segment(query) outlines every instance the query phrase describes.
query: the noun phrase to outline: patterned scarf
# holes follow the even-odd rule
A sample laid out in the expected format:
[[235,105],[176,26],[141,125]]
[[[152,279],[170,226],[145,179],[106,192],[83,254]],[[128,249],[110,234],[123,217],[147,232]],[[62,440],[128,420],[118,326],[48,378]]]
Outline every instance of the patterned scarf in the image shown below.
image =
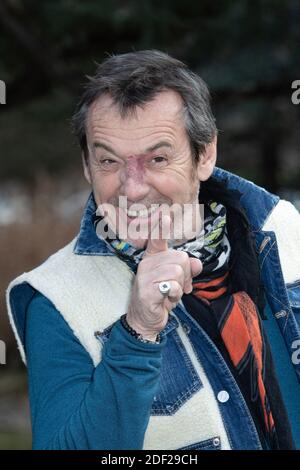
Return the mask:
[[[201,260],[203,264],[202,276],[205,273],[212,275],[212,273],[219,272],[220,269],[227,270],[230,253],[230,246],[227,235],[226,220],[226,210],[223,205],[212,201],[204,206],[204,221],[202,230],[199,236],[173,248],[179,251],[186,251],[191,257],[195,257]],[[135,273],[139,263],[142,259],[146,249],[138,249],[127,242],[120,240],[115,233],[112,237],[107,236],[105,241],[109,249],[130,264]],[[97,225],[103,218],[102,216],[94,215],[94,222],[95,230]],[[109,235],[109,230],[105,228],[105,232]]]
[[[228,237],[226,221],[226,207],[221,204],[211,200],[205,202],[203,230],[199,237],[173,248],[187,252],[190,257],[196,257],[203,262],[203,271],[193,279],[193,292],[185,297],[193,298],[199,302],[208,306],[210,313],[210,320],[214,321],[220,337],[226,350],[238,378],[238,383],[242,387],[244,396],[251,409],[251,414],[258,415],[258,424],[263,430],[259,433],[267,443],[266,448],[278,448],[273,415],[271,409],[265,384],[266,354],[266,346],[259,312],[256,305],[246,291],[232,292],[230,278],[230,266],[229,262],[231,249]],[[138,265],[143,257],[145,250],[135,248],[128,243],[117,239],[105,239],[110,250],[114,252],[129,265],[132,270],[136,273]],[[98,215],[94,220],[95,225],[102,219]]]
[[263,433],[269,448],[277,447],[273,444],[276,439],[274,421],[264,381],[266,365],[265,361],[266,357],[265,353],[266,345],[259,313],[256,306],[247,293],[243,291],[230,294],[226,283],[228,272],[224,275],[210,282],[196,282],[193,296],[208,303],[221,337],[240,381],[246,383],[246,392],[251,402],[258,413],[260,423],[263,429]]

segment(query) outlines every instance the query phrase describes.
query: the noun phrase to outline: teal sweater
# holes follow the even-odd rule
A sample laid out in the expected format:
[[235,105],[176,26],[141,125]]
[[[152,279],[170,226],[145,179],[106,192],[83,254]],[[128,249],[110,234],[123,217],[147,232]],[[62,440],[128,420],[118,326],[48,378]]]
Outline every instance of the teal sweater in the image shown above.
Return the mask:
[[[32,420],[34,449],[141,449],[143,445],[144,433],[148,424],[152,402],[157,388],[163,351],[166,341],[166,336],[161,344],[143,344],[127,333],[118,321],[112,329],[109,340],[104,345],[102,352],[102,360],[95,369],[90,356],[74,335],[67,323],[49,300],[37,292],[27,309],[26,332],[26,349],[29,378],[29,390]],[[280,332],[273,316],[269,314],[264,326],[269,337],[278,376],[297,448],[300,449],[300,385],[297,379]],[[298,397],[294,390],[299,390]]]
[[34,449],[142,449],[145,430],[148,424],[152,402],[158,383],[163,349],[166,342],[165,337],[160,344],[145,344],[132,337],[118,321],[111,330],[109,341],[105,342],[102,352],[102,360],[97,367],[94,367],[91,357],[74,335],[67,323],[49,300],[37,292],[27,309],[26,332],[26,350],[28,366],[29,387]]
[[266,331],[270,344],[275,367],[281,390],[283,398],[287,411],[295,443],[297,449],[300,449],[300,385],[290,358],[282,335],[279,329],[276,319],[267,306],[266,312],[267,318],[268,319],[263,321],[263,325]]

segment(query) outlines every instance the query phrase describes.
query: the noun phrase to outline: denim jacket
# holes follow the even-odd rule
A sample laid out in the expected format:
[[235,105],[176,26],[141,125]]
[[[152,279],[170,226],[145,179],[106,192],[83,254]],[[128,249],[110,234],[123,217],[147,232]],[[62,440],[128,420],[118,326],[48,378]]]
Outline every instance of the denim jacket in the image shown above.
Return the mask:
[[[218,403],[223,423],[232,449],[250,449],[254,450],[262,448],[255,425],[240,390],[222,356],[205,332],[186,310],[181,301],[173,311],[162,334],[168,338],[162,362],[159,385],[152,404],[151,416],[170,416],[177,412],[203,385],[185,348],[178,333],[179,323],[192,344],[194,352],[204,369]],[[213,174],[216,179],[226,181],[228,188],[237,190],[242,194],[241,203],[246,212],[255,240],[261,268],[261,277],[264,285],[268,307],[276,319],[300,383],[300,359],[298,362],[297,349],[300,344],[300,265],[297,273],[297,266],[291,270],[287,269],[283,272],[282,267],[289,266],[289,246],[281,245],[283,249],[279,249],[277,238],[277,227],[282,225],[282,220],[272,220],[274,212],[281,202],[279,197],[272,194],[246,180],[216,167]],[[91,197],[83,215],[79,234],[74,247],[74,254],[79,255],[115,256],[108,248],[105,242],[97,237],[91,219],[95,208]],[[288,240],[294,240],[296,250],[300,251],[300,241],[297,237],[300,231],[300,216],[290,203],[285,202],[284,209],[288,217],[294,217]],[[217,449],[219,444],[217,439],[212,439],[205,442],[197,442],[188,449]],[[98,339],[103,344],[108,341],[113,324],[100,333]],[[17,309],[13,309],[12,314],[15,318],[15,322],[20,325]],[[174,363],[178,372],[175,382],[169,370],[174,370]]]
[[[294,282],[286,283],[284,279],[278,246],[274,231],[265,229],[266,223],[271,213],[280,201],[279,197],[238,176],[216,167],[213,176],[218,180],[226,181],[228,189],[238,190],[242,194],[241,203],[246,212],[255,240],[261,268],[261,276],[266,294],[267,306],[275,317],[284,339],[300,383],[300,363],[297,359],[297,350],[300,344],[300,264],[298,271],[298,277]],[[220,391],[227,391],[230,397],[229,401],[220,405],[223,420],[229,433],[232,448],[240,448],[257,449],[261,447],[258,438],[257,433],[243,398],[231,374],[219,352],[200,326],[194,320],[180,302],[174,311],[175,316],[184,326],[199,358],[204,365],[211,384],[217,396]],[[173,358],[177,356],[178,366],[182,372],[178,379],[176,386],[168,382],[168,360],[163,363],[162,374],[165,378],[160,383],[165,385],[159,391],[153,404],[152,414],[164,414],[173,413],[193,392],[196,388],[201,386],[187,355],[180,354],[176,346],[178,342],[176,327],[176,320],[173,316],[162,334],[168,334],[169,346],[169,356]],[[75,250],[77,254],[87,254],[94,251],[94,243],[88,243],[84,220],[83,219],[81,235],[78,240]],[[296,236],[300,229],[300,215],[295,211],[297,230],[294,243],[300,248],[300,241]],[[104,242],[102,247],[97,254],[110,255]],[[244,417],[243,426],[235,412],[239,408]],[[109,334],[109,329],[103,334]]]

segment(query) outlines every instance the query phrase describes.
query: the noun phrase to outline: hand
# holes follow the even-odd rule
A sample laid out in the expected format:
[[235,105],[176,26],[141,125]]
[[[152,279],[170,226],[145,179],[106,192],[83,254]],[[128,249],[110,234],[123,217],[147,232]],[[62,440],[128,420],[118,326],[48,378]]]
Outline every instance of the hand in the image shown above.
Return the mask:
[[[187,294],[192,292],[192,278],[197,275],[202,271],[202,264],[200,260],[194,258],[190,258],[187,253],[168,248],[167,240],[162,238],[164,233],[170,233],[171,223],[171,219],[168,215],[164,215],[160,223],[159,239],[154,239],[150,236],[147,243],[147,247],[143,258],[139,265],[133,286],[129,309],[126,317],[129,325],[146,339],[155,340],[159,332],[163,330],[168,320],[168,314],[176,305],[180,300],[184,292]],[[165,298],[159,290],[158,284],[163,281],[169,281],[171,285],[171,289],[169,295]]]

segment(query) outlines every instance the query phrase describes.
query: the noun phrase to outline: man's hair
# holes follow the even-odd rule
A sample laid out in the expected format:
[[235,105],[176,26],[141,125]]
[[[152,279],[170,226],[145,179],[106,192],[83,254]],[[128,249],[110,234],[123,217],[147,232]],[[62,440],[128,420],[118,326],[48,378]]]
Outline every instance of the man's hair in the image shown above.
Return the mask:
[[198,75],[194,73],[182,62],[158,50],[146,50],[111,56],[98,65],[95,76],[89,77],[72,119],[73,129],[86,159],[88,154],[86,134],[86,121],[89,108],[93,102],[104,94],[108,94],[119,109],[120,115],[123,118],[135,112],[137,107],[141,107],[153,99],[160,92],[170,90],[177,92],[183,100],[183,115],[187,134],[189,138],[194,161],[198,161],[199,155],[205,150],[205,146],[212,142],[217,132],[215,121],[210,105],[210,95],[206,84]]

